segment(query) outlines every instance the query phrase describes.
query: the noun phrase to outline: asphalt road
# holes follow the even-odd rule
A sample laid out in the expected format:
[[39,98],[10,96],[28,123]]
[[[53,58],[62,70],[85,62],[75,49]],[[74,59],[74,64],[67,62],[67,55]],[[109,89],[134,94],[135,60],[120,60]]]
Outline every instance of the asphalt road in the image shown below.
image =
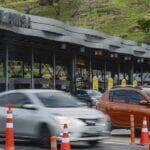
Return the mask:
[[[118,145],[120,146],[113,144],[108,145],[104,144],[101,144],[103,145],[96,147],[92,148],[86,147],[88,146],[84,146],[80,147],[82,146],[74,147],[73,146],[72,150],[80,150],[78,149],[83,150],[146,150],[146,148],[142,147],[132,146]],[[18,146],[17,145],[16,150],[45,150],[47,149],[43,149],[33,146],[35,147],[31,146],[25,146],[27,147],[23,146]]]
[[[129,138],[127,137],[120,137],[116,136],[118,137],[111,137],[108,139],[100,143],[99,144],[97,147],[89,147],[87,144],[83,143],[77,143],[72,145],[72,150],[81,150],[79,149],[84,150],[146,150],[148,149],[142,146],[136,145],[138,144],[132,145],[130,145],[129,142]],[[21,142],[17,142],[16,145],[16,150],[47,150],[39,147],[41,146],[37,145],[33,145],[32,143],[23,141]],[[1,142],[0,148],[3,149],[4,149],[4,146]],[[137,139],[136,141],[137,143],[139,139]]]

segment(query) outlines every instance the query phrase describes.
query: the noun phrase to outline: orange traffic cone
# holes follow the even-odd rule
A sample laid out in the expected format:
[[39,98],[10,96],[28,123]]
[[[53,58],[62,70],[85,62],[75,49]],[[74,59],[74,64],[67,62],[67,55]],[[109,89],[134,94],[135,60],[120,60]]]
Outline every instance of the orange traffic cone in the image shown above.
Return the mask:
[[64,128],[62,139],[61,146],[61,150],[71,150],[70,137],[69,136],[67,124],[66,125],[65,123]]
[[14,141],[14,136],[13,121],[12,106],[10,105],[8,105],[7,115],[6,122],[6,130],[5,145],[5,150],[15,150]]
[[51,139],[51,150],[57,150],[57,138],[54,136],[52,136]]
[[146,117],[144,117],[142,127],[140,140],[140,144],[144,145],[148,145],[150,143],[149,140],[149,136],[147,124],[147,120]]

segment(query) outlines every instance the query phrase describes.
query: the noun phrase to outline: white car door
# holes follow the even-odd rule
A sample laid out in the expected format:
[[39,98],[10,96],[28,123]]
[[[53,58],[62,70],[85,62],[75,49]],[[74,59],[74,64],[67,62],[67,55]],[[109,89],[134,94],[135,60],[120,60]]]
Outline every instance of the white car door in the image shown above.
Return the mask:
[[[14,125],[15,135],[20,137],[25,136],[27,137],[30,136],[34,135],[34,130],[36,123],[34,120],[34,117],[37,118],[36,112],[35,111],[37,110],[31,110],[22,108],[22,105],[27,104],[32,104],[32,102],[29,98],[29,97],[22,93],[10,93],[5,97],[5,101],[7,98],[7,103],[13,105],[13,111]],[[6,108],[2,108],[0,113],[2,114],[2,127],[0,127],[0,132],[4,133],[5,129]]]

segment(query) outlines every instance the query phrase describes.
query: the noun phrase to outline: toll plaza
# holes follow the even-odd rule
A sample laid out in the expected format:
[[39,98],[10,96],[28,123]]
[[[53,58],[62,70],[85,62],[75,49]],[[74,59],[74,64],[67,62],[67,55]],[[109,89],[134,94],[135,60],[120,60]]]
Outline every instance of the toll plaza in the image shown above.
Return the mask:
[[80,28],[67,25],[60,21],[53,19],[23,14],[13,10],[0,8],[0,85],[0,91],[3,91],[12,89],[31,88],[46,88],[59,89],[67,91],[74,91],[78,88],[92,88],[93,84],[93,78],[95,75],[98,79],[98,89],[104,92],[107,87],[110,77],[114,85],[112,86],[121,84],[122,80],[125,79],[127,84],[131,84],[136,80],[139,85],[150,85],[150,46],[145,44],[140,45],[133,41],[123,39],[118,37],[110,36],[100,32],[93,30]]

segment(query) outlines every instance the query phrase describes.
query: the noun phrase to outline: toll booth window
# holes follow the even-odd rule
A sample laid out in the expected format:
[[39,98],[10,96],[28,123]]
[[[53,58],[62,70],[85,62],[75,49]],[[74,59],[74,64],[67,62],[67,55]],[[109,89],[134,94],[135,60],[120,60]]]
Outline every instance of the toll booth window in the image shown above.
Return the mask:
[[145,99],[144,96],[139,93],[135,91],[128,91],[129,99],[129,103],[132,104],[139,104],[140,102],[141,101]]
[[123,90],[119,90],[117,91],[111,91],[109,95],[110,100],[114,101],[112,102],[126,103],[128,102],[128,95],[127,91]]

